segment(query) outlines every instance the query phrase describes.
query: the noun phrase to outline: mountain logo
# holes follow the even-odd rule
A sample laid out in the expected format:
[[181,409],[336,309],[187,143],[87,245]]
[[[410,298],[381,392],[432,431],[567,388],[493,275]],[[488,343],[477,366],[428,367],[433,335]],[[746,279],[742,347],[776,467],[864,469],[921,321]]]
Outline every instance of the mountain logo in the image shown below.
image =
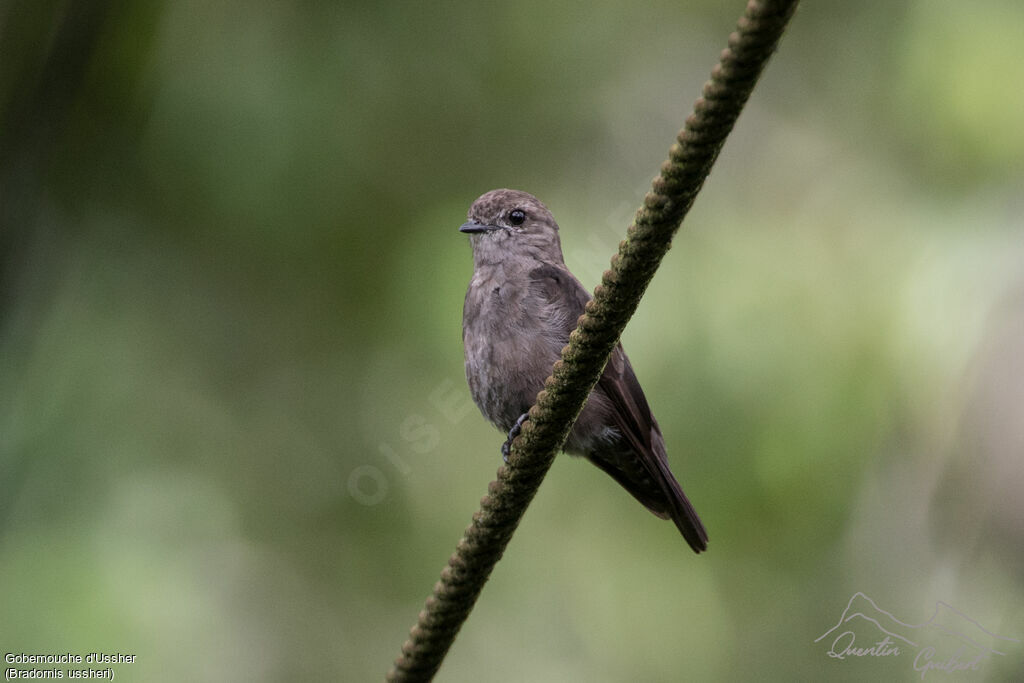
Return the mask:
[[829,645],[825,655],[833,659],[842,660],[861,658],[896,658],[913,653],[913,668],[924,678],[929,671],[955,672],[980,669],[983,663],[993,656],[1006,656],[1013,647],[1021,644],[1022,640],[996,634],[945,602],[936,601],[933,613],[926,621],[916,624],[904,622],[882,608],[871,598],[860,591],[852,595],[836,624],[816,638],[813,642]]

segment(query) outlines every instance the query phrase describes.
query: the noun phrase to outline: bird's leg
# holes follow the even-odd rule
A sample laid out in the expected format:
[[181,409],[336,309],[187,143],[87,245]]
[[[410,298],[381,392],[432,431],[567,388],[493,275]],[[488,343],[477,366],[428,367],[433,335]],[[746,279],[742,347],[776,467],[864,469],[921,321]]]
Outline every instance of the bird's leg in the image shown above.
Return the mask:
[[510,449],[513,441],[520,433],[522,425],[529,417],[529,413],[523,413],[517,420],[509,432],[507,440],[502,444],[501,451],[504,462],[507,464],[509,459]]

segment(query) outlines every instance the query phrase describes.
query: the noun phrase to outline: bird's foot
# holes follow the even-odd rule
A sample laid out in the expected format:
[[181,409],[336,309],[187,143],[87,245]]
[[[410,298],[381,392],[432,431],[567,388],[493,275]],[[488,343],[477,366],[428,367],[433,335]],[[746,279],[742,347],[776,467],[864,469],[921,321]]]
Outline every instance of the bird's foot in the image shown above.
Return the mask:
[[509,431],[507,440],[502,444],[501,451],[504,462],[507,464],[509,459],[510,451],[513,440],[520,434],[522,425],[529,417],[529,413],[523,413]]

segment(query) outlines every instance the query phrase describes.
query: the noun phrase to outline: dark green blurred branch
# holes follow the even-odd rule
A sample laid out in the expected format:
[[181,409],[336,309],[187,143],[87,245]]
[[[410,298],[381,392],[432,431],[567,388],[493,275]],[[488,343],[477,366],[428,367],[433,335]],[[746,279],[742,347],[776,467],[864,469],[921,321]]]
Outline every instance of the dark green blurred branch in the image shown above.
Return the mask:
[[692,204],[796,6],[797,0],[751,0],[728,44],[678,138],[619,249],[562,354],[514,444],[508,465],[501,468],[449,561],[387,677],[389,681],[419,681],[432,679],[568,434],[620,336],[671,243],[672,238]]
[[35,212],[44,204],[45,182],[51,161],[58,154],[64,128],[84,84],[92,58],[101,40],[111,2],[72,3],[56,8],[23,3],[11,7],[0,32],[0,44],[13,44],[18,38],[16,32],[27,31],[43,42],[46,30],[54,33],[44,62],[38,69],[28,60],[8,59],[2,68],[2,83],[5,87],[0,92],[0,319],[18,291],[17,272],[31,260],[25,255],[38,227]]
[[[60,3],[60,8],[32,2],[14,3],[0,11],[0,45],[6,47],[30,40],[44,42],[52,32],[44,61],[38,67],[12,50],[6,51],[0,70],[0,341],[12,324],[14,301],[44,290],[49,273],[37,268],[40,254],[49,262],[61,259],[59,250],[38,215],[47,202],[46,181],[52,159],[60,154],[64,127],[85,84],[91,59],[101,41],[103,29],[108,18],[110,1]],[[11,510],[30,471],[32,458],[22,457],[0,457],[0,481],[4,481],[5,495],[0,498],[0,539],[8,525]]]

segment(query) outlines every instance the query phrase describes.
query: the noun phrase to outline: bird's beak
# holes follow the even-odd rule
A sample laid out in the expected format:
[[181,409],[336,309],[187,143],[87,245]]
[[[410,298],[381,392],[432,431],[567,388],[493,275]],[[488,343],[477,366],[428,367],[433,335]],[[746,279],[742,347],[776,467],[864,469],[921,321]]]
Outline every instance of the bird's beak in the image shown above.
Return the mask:
[[475,221],[467,221],[458,229],[463,233],[478,233],[489,232],[501,229],[499,226],[486,225]]

